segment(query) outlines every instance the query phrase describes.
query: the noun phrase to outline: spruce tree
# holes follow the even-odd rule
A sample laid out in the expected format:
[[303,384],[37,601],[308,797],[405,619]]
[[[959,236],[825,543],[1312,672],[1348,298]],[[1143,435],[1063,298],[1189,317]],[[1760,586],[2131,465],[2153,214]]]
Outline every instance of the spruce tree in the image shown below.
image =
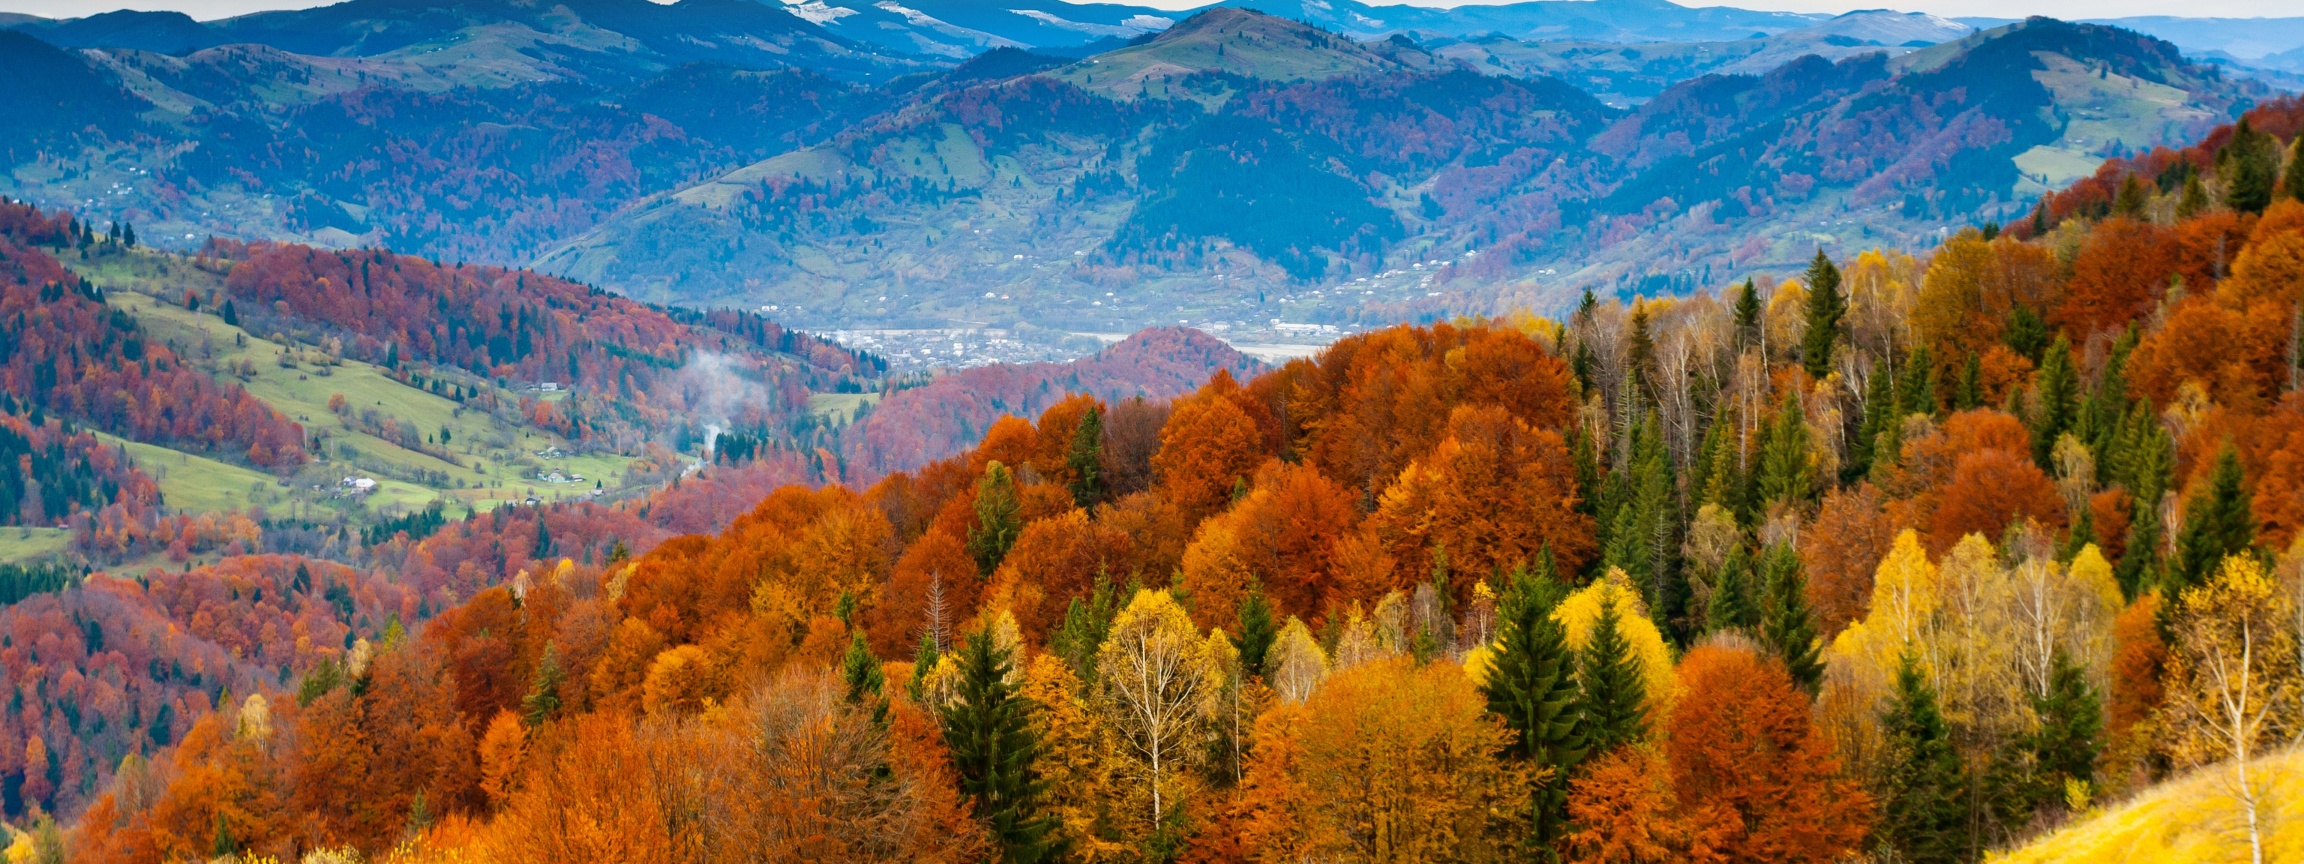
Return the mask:
[[880,702],[884,686],[884,675],[880,662],[872,653],[863,632],[859,630],[852,632],[851,643],[842,658],[841,671],[846,688],[846,698],[850,703],[859,705],[874,704],[876,718],[884,708],[884,703]]
[[2177,204],[2176,215],[2179,220],[2188,219],[2207,209],[2209,205],[2204,183],[2197,172],[2190,172],[2186,178]]
[[2244,477],[2235,448],[2228,441],[2221,451],[2210,478],[2209,488],[2186,503],[2173,569],[2180,582],[2172,588],[2179,589],[2205,584],[2226,556],[2244,552],[2254,544],[2256,527],[2250,500],[2243,486]]
[[978,484],[975,505],[976,521],[968,528],[967,548],[978,565],[980,578],[989,579],[1015,542],[1022,528],[1021,507],[1017,486],[1009,470],[995,459],[988,464]]
[[2096,383],[2079,411],[2077,431],[2082,439],[2102,459],[2128,408],[2128,397],[2125,370],[2126,364],[2139,340],[2139,329],[2132,324],[2112,346]]
[[1899,426],[1903,417],[1915,414],[1933,415],[1937,412],[1939,384],[1938,373],[1927,345],[1923,342],[1913,348],[1907,361],[1903,379],[1898,388],[1900,407],[1896,418]]
[[1077,506],[1084,508],[1090,507],[1102,500],[1104,489],[1101,475],[1102,441],[1103,434],[1100,406],[1091,406],[1081,418],[1074,432],[1067,454],[1066,464],[1073,476],[1069,489]]
[[1707,608],[1707,628],[1712,631],[1735,631],[1749,634],[1759,622],[1760,618],[1753,594],[1751,579],[1751,560],[1740,542],[1733,547],[1723,563]]
[[2035,390],[2038,412],[2032,422],[2032,438],[2035,461],[2044,470],[2054,475],[2053,450],[2058,437],[2075,428],[2079,415],[2080,384],[2070,357],[2070,344],[2064,336],[2059,335],[2043,355],[2042,363],[2035,376]]
[[559,690],[565,675],[555,643],[547,642],[540,658],[528,692],[522,700],[522,716],[528,727],[540,726],[560,709]]
[[1926,681],[1913,657],[1905,655],[1897,673],[1896,692],[1881,720],[1886,745],[1879,797],[1881,819],[1875,831],[1875,841],[1903,861],[1919,864],[1967,861],[1967,809],[1962,766],[1932,687]]
[[1010,650],[995,646],[988,629],[971,632],[960,654],[956,699],[942,713],[944,737],[952,756],[961,791],[971,798],[975,814],[989,829],[1007,862],[1036,862],[1052,857],[1055,821],[1036,812],[1044,785],[1034,768],[1039,746],[1031,718],[1034,707],[1030,700],[1015,691],[1008,680],[1012,662]]
[[2102,700],[2087,677],[2087,671],[2059,648],[2052,653],[2051,680],[2047,694],[2033,697],[2033,707],[2040,727],[2027,737],[2034,764],[2034,805],[2062,797],[2066,781],[2094,783],[2094,767],[2103,745],[2101,738],[2105,719]]
[[1240,604],[1237,615],[1240,635],[1238,647],[1242,668],[1250,675],[1260,676],[1264,674],[1265,659],[1278,634],[1272,608],[1259,585],[1252,585],[1247,599]]
[[1815,469],[1810,451],[1810,435],[1797,396],[1787,395],[1780,407],[1761,455],[1758,497],[1763,504],[1785,503],[1797,506],[1805,502],[1813,491]]
[[1530,797],[1530,837],[1526,847],[1541,859],[1552,859],[1568,828],[1566,813],[1569,774],[1588,753],[1578,711],[1579,691],[1575,678],[1575,655],[1566,642],[1566,633],[1550,614],[1561,598],[1561,585],[1551,567],[1548,547],[1535,574],[1523,568],[1516,570],[1499,606],[1499,628],[1493,664],[1481,685],[1490,712],[1500,716],[1512,737],[1508,753],[1532,770],[1550,769],[1548,778],[1534,788]]
[[1065,661],[1084,685],[1094,682],[1097,653],[1108,636],[1111,624],[1117,612],[1114,589],[1109,579],[1100,573],[1088,598],[1074,597],[1068,605],[1065,616],[1052,635],[1050,651]]
[[2254,130],[2248,120],[2242,117],[2225,147],[2217,153],[2218,171],[2226,183],[2225,203],[2229,208],[2246,213],[2260,213],[2271,203],[2277,174],[2278,146],[2274,136]]
[[2114,215],[2131,219],[2139,219],[2143,217],[2148,198],[2143,185],[2135,174],[2129,174],[2124,179],[2116,194],[2113,206]]
[[1819,690],[1824,669],[1818,628],[1805,597],[1805,580],[1800,557],[1789,545],[1779,544],[1770,548],[1762,557],[1765,601],[1759,635],[1762,643],[1781,661],[1793,680],[1814,697]]
[[1578,653],[1579,709],[1590,753],[1603,753],[1646,736],[1645,705],[1646,689],[1641,662],[1621,630],[1622,612],[1612,598],[1603,602],[1600,617],[1585,648]]
[[940,659],[940,649],[933,633],[923,630],[914,658],[911,678],[906,683],[906,693],[913,702],[924,702],[926,678]]
[[1846,300],[1840,289],[1842,279],[1841,272],[1820,248],[1807,271],[1809,292],[1805,309],[1806,327],[1802,344],[1803,365],[1811,376],[1820,379],[1830,373],[1834,344],[1841,334],[1842,319],[1847,311]]
[[1875,368],[1866,391],[1861,422],[1855,437],[1850,443],[1850,457],[1843,469],[1843,481],[1851,481],[1868,473],[1875,457],[1875,447],[1882,432],[1888,424],[1900,420],[1892,373],[1885,369]]
[[1757,293],[1755,281],[1750,276],[1739,288],[1733,307],[1733,319],[1738,349],[1758,344],[1760,333],[1760,317],[1762,309]]
[[1635,300],[1630,321],[1631,331],[1626,340],[1626,387],[1638,395],[1637,404],[1656,404],[1656,394],[1650,387],[1656,375],[1656,350],[1651,319],[1647,304]]

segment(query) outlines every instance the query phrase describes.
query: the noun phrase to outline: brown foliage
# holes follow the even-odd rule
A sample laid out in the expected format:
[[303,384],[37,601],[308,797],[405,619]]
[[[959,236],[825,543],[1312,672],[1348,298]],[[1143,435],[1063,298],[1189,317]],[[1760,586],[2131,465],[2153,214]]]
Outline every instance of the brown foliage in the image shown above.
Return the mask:
[[2052,482],[2029,458],[2000,448],[1965,452],[1956,463],[1951,481],[1942,488],[1929,522],[1928,544],[1932,554],[1939,555],[1972,532],[1995,541],[2009,525],[2025,519],[2060,530],[2066,519],[2065,507]]
[[1682,692],[1666,726],[1666,755],[1671,767],[1673,787],[1696,832],[1705,835],[1716,854],[1728,861],[1822,862],[1837,860],[1856,851],[1867,833],[1873,805],[1869,795],[1840,773],[1826,738],[1811,727],[1809,702],[1778,664],[1745,647],[1707,645],[1691,651],[1679,665]]
[[1869,609],[1874,572],[1894,539],[1898,527],[1888,514],[1882,494],[1867,482],[1827,493],[1815,519],[1800,534],[1800,552],[1807,582],[1806,593],[1821,634],[1827,642],[1842,628],[1863,616]]
[[1411,464],[1384,494],[1371,523],[1404,567],[1430,563],[1434,550],[1444,546],[1451,568],[1451,580],[1459,599],[1468,596],[1471,584],[1532,560],[1548,545],[1562,572],[1575,572],[1595,551],[1591,516],[1576,512],[1574,470],[1563,438],[1549,429],[1533,429],[1501,407],[1460,405],[1449,417],[1446,436],[1430,454]]

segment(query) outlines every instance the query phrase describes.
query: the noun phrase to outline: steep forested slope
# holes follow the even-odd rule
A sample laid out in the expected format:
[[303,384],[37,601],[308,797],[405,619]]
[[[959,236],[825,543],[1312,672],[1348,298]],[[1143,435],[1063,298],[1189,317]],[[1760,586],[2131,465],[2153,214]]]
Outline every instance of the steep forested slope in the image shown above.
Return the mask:
[[1626,113],[1553,79],[1480,78],[1403,40],[1356,44],[1276,17],[1211,11],[1138,44],[1050,71],[941,91],[835,137],[633,208],[542,259],[539,266],[654,298],[793,302],[813,320],[1016,320],[1076,329],[1177,320],[1259,330],[1271,320],[1374,323],[1442,309],[1560,308],[1584,285],[1610,292],[1675,293],[1722,271],[1795,267],[1819,245],[1924,247],[1950,225],[2013,216],[2038,192],[2086,173],[2102,155],[2202,131],[2253,92],[2185,61],[2170,45],[2109,28],[2036,20],[1898,57],[1863,53],[1835,63],[1805,56],[1762,75],[1709,76],[1681,83]]
[[[640,525],[729,466],[640,505],[502,511],[384,547],[405,619],[433,616],[420,633],[297,654],[289,672],[209,704],[152,763],[126,760],[77,821],[69,848],[97,860],[154,861],[222,848],[277,856],[345,845],[419,861],[751,860],[762,847],[870,860],[972,860],[1057,846],[1108,860],[1381,860],[1406,847],[1437,858],[1702,861],[1975,860],[2103,806],[2146,820],[2186,807],[2256,832],[2157,834],[2230,858],[2294,833],[2259,798],[2284,776],[2237,772],[2298,729],[2297,607],[2304,593],[2304,105],[2282,100],[2191,146],[2121,160],[2002,231],[1963,230],[1918,259],[1889,249],[1814,258],[1802,277],[1632,304],[1592,298],[1562,322],[1527,316],[1383,329],[1243,381],[1224,371],[1166,406],[1077,395],[989,426],[974,450],[858,488],[787,486],[706,535],[672,538]],[[51,747],[26,745],[16,788],[57,803]],[[2084,822],[2044,851],[2138,833]],[[2152,785],[2196,768],[2236,795]],[[66,609],[130,584],[107,578],[53,600]],[[2244,724],[2217,710],[2242,688],[2264,713]],[[598,552],[611,537],[653,547],[630,561]],[[200,596],[249,597],[228,569]],[[1355,840],[1371,821],[1396,827],[1382,849]],[[59,737],[79,722],[34,699]],[[138,594],[186,596],[160,575]],[[787,794],[796,778],[840,778]]]

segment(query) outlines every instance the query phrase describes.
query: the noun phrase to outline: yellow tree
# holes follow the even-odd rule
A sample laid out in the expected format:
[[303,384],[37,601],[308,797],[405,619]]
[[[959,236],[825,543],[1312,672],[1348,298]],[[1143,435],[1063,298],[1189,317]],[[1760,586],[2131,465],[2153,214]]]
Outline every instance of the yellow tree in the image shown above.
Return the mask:
[[1167,591],[1141,590],[1113,621],[1110,634],[1098,654],[1097,676],[1111,713],[1110,720],[1140,784],[1134,791],[1147,798],[1150,818],[1147,833],[1162,830],[1181,799],[1190,796],[1193,768],[1207,756],[1205,740],[1224,682],[1221,670],[1183,608]]
[[1274,708],[1257,726],[1256,754],[1243,787],[1243,807],[1255,811],[1245,827],[1242,845],[1267,862],[1317,860],[1384,862],[1511,861],[1515,823],[1526,808],[1510,798],[1527,784],[1499,755],[1510,737],[1462,668],[1444,663],[1420,665],[1407,656],[1371,660],[1335,675],[1306,702]]
[[2300,684],[2288,597],[2279,591],[2260,563],[2248,556],[2227,557],[2213,581],[2183,591],[2173,623],[2174,650],[2169,660],[2167,694],[2169,744],[2174,756],[2197,766],[2228,761],[2233,795],[2242,808],[2254,863],[2263,862],[2262,779],[2252,776],[2250,763],[2264,748],[2277,742],[2297,721],[2293,696]]
[[1291,616],[1279,633],[1267,657],[1266,665],[1268,682],[1286,702],[1301,702],[1310,697],[1328,673],[1329,659],[1306,625],[1298,618]]
[[1126,860],[1131,850],[1111,838],[1116,761],[1114,736],[1102,713],[1092,710],[1077,676],[1063,659],[1045,651],[1034,656],[1025,672],[1021,693],[1034,703],[1039,735],[1039,755],[1034,764],[1046,788],[1040,806],[1058,820],[1065,847],[1074,859],[1090,863]]

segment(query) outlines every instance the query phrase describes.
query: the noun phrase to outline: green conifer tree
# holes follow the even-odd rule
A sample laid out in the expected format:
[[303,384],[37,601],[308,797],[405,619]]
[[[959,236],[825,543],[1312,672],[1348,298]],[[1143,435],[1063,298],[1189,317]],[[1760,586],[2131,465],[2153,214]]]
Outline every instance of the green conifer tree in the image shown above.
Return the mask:
[[1850,443],[1850,456],[1843,468],[1843,481],[1851,481],[1868,473],[1875,457],[1875,448],[1882,433],[1890,423],[1900,422],[1900,407],[1893,381],[1894,375],[1885,369],[1876,368],[1871,376],[1864,400],[1862,417],[1856,436]]
[[2208,209],[2209,205],[2206,189],[2203,181],[2197,172],[2190,172],[2186,178],[2177,204],[2176,213],[2178,220],[2188,219]]
[[1805,309],[1806,327],[1802,343],[1802,361],[1809,375],[1821,379],[1830,373],[1834,344],[1841,337],[1842,320],[1847,310],[1845,297],[1841,292],[1842,275],[1839,269],[1820,248],[1806,272],[1809,292]]
[[1805,503],[1814,492],[1815,468],[1811,452],[1811,436],[1796,396],[1787,395],[1777,413],[1761,456],[1758,497],[1765,504],[1787,503],[1795,506]]
[[2080,414],[2080,384],[2070,357],[2070,344],[2064,336],[2059,335],[2046,351],[2034,379],[2037,413],[2032,419],[2032,437],[2035,461],[2044,470],[2053,474],[2055,467],[2052,456],[2055,443],[2061,435],[2074,429]]
[[555,643],[547,642],[532,678],[531,685],[522,702],[522,717],[529,727],[539,726],[556,714],[561,706],[559,691],[565,675]]
[[1790,545],[1778,544],[1770,548],[1761,558],[1765,599],[1759,631],[1760,641],[1781,660],[1792,679],[1814,698],[1820,688],[1824,667],[1821,657],[1822,645],[1818,628],[1805,596],[1805,581],[1802,563],[1797,552]]
[[1647,732],[1645,710],[1646,689],[1643,666],[1621,630],[1622,612],[1612,598],[1604,603],[1590,639],[1578,655],[1579,709],[1590,753],[1602,753],[1643,738]]
[[1588,753],[1578,711],[1579,691],[1575,678],[1575,653],[1568,647],[1564,630],[1550,614],[1562,597],[1561,584],[1551,570],[1549,548],[1545,549],[1536,572],[1516,569],[1499,606],[1499,628],[1493,665],[1481,685],[1490,712],[1500,716],[1512,737],[1508,754],[1534,770],[1551,769],[1529,796],[1531,834],[1525,847],[1540,860],[1554,860],[1567,828],[1566,808],[1569,775]]
[[1758,344],[1760,333],[1760,318],[1762,310],[1754,279],[1749,277],[1739,288],[1733,307],[1733,317],[1738,349]]
[[2236,449],[2227,441],[2219,454],[2208,488],[2187,502],[2172,569],[2179,582],[2170,588],[2177,590],[2205,584],[2225,557],[2247,551],[2255,541],[2256,524]]
[[1248,597],[1239,606],[1237,615],[1240,635],[1238,647],[1242,667],[1247,675],[1263,676],[1265,660],[1278,632],[1272,608],[1260,586],[1252,585]]
[[1897,420],[1899,426],[1902,417],[1915,414],[1934,415],[1938,408],[1939,376],[1928,346],[1923,342],[1913,348],[1909,355],[1898,390],[1900,405]]
[[1075,430],[1067,452],[1067,465],[1073,476],[1069,489],[1077,506],[1087,508],[1101,501],[1104,494],[1102,478],[1102,430],[1101,407],[1092,405],[1081,418]]
[[2060,647],[2053,653],[2049,693],[2033,698],[2034,713],[2040,720],[2039,728],[2028,736],[2035,777],[2033,800],[2035,805],[2063,797],[2066,782],[2094,783],[2094,769],[2103,746],[2102,735],[2105,719],[2101,697],[2089,681],[2086,668],[2075,662]]
[[1968,861],[1968,810],[1962,765],[1933,688],[1928,684],[1914,659],[1907,654],[1898,670],[1895,694],[1881,721],[1886,743],[1879,795],[1880,821],[1875,830],[1875,842],[1899,860],[1919,864],[1947,864]]
[[976,521],[968,528],[967,547],[978,565],[980,578],[989,579],[1014,544],[1022,528],[1021,503],[1014,477],[1005,466],[996,460],[988,464],[978,484],[975,505]]
[[2253,129],[2247,118],[2242,117],[2225,147],[2218,153],[2218,170],[2226,185],[2225,204],[2231,209],[2246,213],[2260,213],[2271,203],[2274,193],[2278,155],[2277,139],[2270,135]]
[[846,699],[853,704],[872,706],[876,720],[884,716],[885,704],[883,699],[884,675],[880,662],[872,653],[861,629],[852,632],[851,642],[842,658],[841,671],[846,688]]
[[1038,812],[1038,802],[1045,786],[1034,767],[1039,745],[1032,721],[1034,703],[1014,690],[1008,679],[1013,666],[1010,649],[996,647],[987,629],[971,632],[959,656],[960,674],[953,703],[942,712],[944,738],[952,756],[961,791],[971,798],[974,812],[1003,850],[1003,861],[1021,864],[1049,859],[1054,851],[1056,821]]
[[1730,631],[1750,633],[1759,622],[1760,618],[1752,586],[1752,562],[1743,544],[1739,543],[1731,548],[1716,579],[1707,609],[1706,628],[1711,631]]

